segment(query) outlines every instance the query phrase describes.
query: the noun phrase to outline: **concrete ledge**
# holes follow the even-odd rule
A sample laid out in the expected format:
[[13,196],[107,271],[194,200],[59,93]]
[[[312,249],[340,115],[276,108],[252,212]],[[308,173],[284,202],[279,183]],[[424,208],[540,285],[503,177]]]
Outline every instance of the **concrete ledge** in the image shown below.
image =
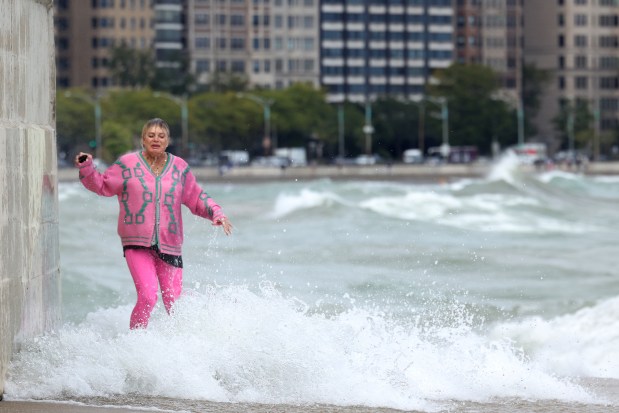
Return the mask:
[[[192,171],[198,180],[209,182],[238,182],[308,180],[321,179],[344,180],[390,180],[420,182],[442,182],[465,178],[480,178],[488,175],[492,169],[492,164],[458,164],[436,165],[414,165],[396,164],[391,166],[385,165],[361,166],[322,166],[292,167],[284,169],[273,167],[258,167],[250,166],[233,168],[221,176],[216,167],[193,167]],[[606,162],[602,163],[590,163],[583,170],[563,168],[556,168],[567,172],[582,173],[589,175],[619,175],[619,162]],[[78,173],[76,168],[63,168],[58,171],[58,179],[62,182],[78,182]],[[534,174],[537,170],[532,167],[523,166],[523,170]]]

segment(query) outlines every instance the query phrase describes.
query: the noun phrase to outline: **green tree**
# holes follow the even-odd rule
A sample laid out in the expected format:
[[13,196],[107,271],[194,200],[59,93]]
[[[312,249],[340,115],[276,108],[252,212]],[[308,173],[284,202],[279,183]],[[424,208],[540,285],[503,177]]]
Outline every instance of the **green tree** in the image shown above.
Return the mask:
[[145,122],[153,118],[162,118],[170,125],[171,151],[174,152],[176,148],[175,142],[181,138],[181,129],[180,108],[178,104],[166,97],[167,95],[155,92],[149,89],[141,89],[139,90],[119,90],[110,92],[105,99],[105,104],[102,110],[103,123],[112,120],[128,130],[132,131],[133,139],[133,147],[138,148],[140,144],[141,131]]
[[195,96],[189,101],[190,124],[190,138],[194,143],[202,145],[212,152],[223,149],[230,149],[256,151],[260,144],[259,139],[262,135],[257,131],[262,131],[262,110],[252,102],[239,99],[234,92],[220,93],[207,92]]
[[344,134],[343,139],[345,152],[343,156],[348,157],[363,153],[364,149],[365,141],[364,135],[362,129],[365,123],[364,116],[361,107],[357,104],[349,102],[343,102],[341,103],[331,104],[324,120],[324,131],[325,137],[324,142],[323,155],[329,159],[334,159],[340,156],[339,138],[340,136],[340,121],[339,123],[340,112],[343,119],[343,130]]
[[95,126],[94,105],[86,103],[93,99],[88,93],[83,90],[74,88],[75,89],[58,89],[56,97],[56,119],[57,141],[58,151],[66,155],[67,159],[71,159],[74,153],[80,151],[91,151],[90,142],[95,142]]
[[190,60],[188,54],[181,51],[172,51],[167,54],[165,65],[157,66],[153,77],[148,84],[154,90],[165,92],[180,96],[188,93],[196,88],[196,79],[190,70]]
[[141,50],[132,48],[123,43],[110,49],[110,57],[108,67],[112,78],[115,84],[122,87],[138,88],[147,86],[154,82],[156,75],[156,68],[154,55],[151,49],[147,49]]
[[593,136],[593,115],[590,109],[588,100],[583,99],[576,99],[575,101],[565,100],[561,101],[560,109],[558,115],[553,119],[556,129],[562,133],[562,142],[561,146],[565,149],[582,149],[591,150],[590,144]]
[[264,97],[274,100],[273,111],[273,124],[277,132],[278,145],[282,147],[305,146],[309,140],[317,140],[323,143],[333,143],[335,137],[331,135],[328,119],[334,117],[333,108],[327,104],[324,92],[304,83],[295,83],[286,89],[272,92],[260,92]]
[[228,92],[242,92],[248,90],[249,84],[249,78],[243,73],[235,73],[219,71],[216,71],[210,76],[208,85],[202,87],[202,91],[217,92],[223,93]]
[[372,121],[375,131],[373,135],[374,146],[374,151],[385,157],[400,158],[402,153],[405,149],[418,147],[418,132],[419,108],[417,104],[409,101],[404,101],[389,97],[384,97],[376,100],[372,105],[372,111],[373,117]]
[[135,149],[135,145],[133,140],[135,132],[125,125],[109,120],[103,124],[102,131],[102,135],[105,136],[104,149],[104,159],[111,162],[117,158],[122,154]]
[[522,95],[525,117],[525,136],[531,136],[536,135],[537,131],[534,125],[531,121],[538,113],[540,106],[541,97],[545,88],[551,80],[551,72],[548,70],[538,69],[534,64],[525,64],[523,68],[523,86]]
[[449,119],[449,142],[451,146],[464,145],[476,145],[482,153],[490,153],[492,140],[498,141],[503,146],[512,144],[517,140],[516,116],[514,110],[509,107],[505,101],[495,97],[499,87],[498,77],[490,68],[480,65],[473,65],[453,64],[448,68],[437,72],[438,84],[429,87],[430,97],[437,99],[443,98],[447,100]]

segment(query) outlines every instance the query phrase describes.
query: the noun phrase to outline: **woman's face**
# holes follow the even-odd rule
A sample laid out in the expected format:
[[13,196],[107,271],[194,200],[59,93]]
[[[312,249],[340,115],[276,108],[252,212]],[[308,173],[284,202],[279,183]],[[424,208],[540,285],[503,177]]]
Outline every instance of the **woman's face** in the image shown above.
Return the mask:
[[163,154],[168,146],[168,142],[169,138],[167,133],[165,129],[159,126],[153,126],[146,130],[146,131],[142,138],[143,146],[146,154],[152,157],[156,157]]

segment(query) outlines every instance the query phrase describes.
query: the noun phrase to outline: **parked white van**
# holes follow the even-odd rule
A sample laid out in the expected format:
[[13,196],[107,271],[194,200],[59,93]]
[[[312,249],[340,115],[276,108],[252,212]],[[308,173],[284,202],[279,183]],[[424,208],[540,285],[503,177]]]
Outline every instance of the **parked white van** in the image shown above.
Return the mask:
[[417,149],[408,149],[403,152],[403,162],[409,164],[423,163],[424,159],[421,150]]

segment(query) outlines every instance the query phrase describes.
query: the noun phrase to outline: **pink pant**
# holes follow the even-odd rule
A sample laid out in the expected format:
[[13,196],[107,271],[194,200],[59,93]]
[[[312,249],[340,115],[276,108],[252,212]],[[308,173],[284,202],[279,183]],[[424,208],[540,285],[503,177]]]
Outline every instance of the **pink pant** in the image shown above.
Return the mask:
[[130,329],[142,328],[146,328],[152,311],[157,301],[158,289],[160,285],[162,298],[166,311],[170,314],[175,300],[180,296],[182,288],[182,268],[175,267],[161,260],[155,251],[148,249],[126,249],[125,256],[131,274],[135,284],[137,295],[137,302],[132,312],[130,320]]

